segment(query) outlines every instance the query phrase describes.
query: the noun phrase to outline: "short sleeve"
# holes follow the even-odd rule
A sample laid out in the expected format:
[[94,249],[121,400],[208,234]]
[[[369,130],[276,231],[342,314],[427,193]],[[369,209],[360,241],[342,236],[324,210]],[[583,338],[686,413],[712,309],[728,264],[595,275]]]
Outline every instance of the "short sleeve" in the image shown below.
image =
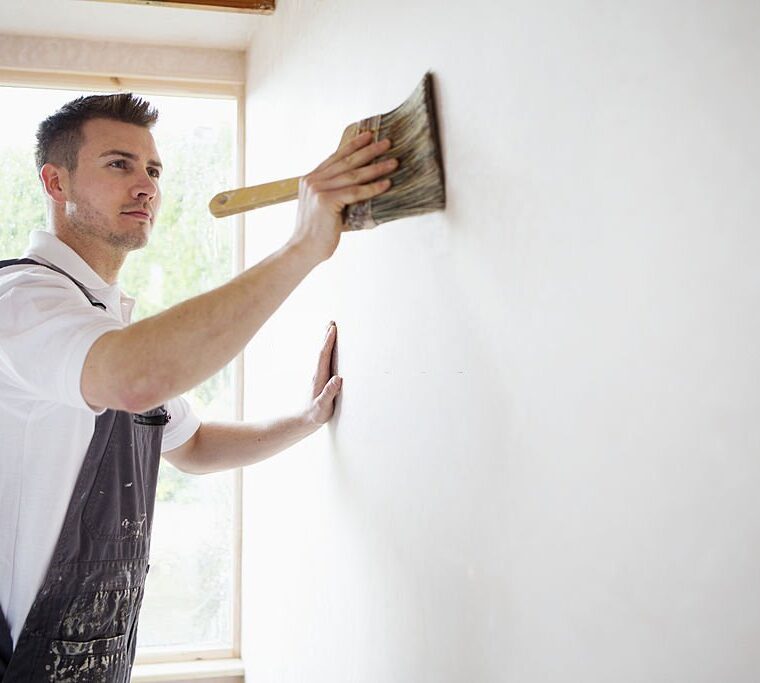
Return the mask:
[[166,404],[166,408],[171,418],[169,422],[164,429],[161,451],[166,452],[174,449],[180,446],[193,436],[201,424],[200,420],[193,411],[189,403],[185,398],[181,396],[170,400]]
[[62,274],[43,268],[4,268],[0,282],[0,379],[33,399],[50,401],[93,412],[81,394],[81,375],[86,357],[94,342],[105,333],[123,328],[124,324],[98,307],[93,306],[75,284]]

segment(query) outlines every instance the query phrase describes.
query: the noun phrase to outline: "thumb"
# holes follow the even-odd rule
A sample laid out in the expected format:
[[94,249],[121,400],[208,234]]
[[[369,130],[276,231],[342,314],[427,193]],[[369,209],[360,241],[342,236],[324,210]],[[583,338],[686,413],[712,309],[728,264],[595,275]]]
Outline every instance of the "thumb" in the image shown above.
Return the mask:
[[335,375],[326,383],[323,389],[315,400],[320,403],[326,402],[330,404],[341,390],[343,380],[339,376]]
[[334,400],[342,387],[342,379],[338,376],[333,376],[326,384],[321,392],[314,400],[313,409],[315,418],[318,423],[323,424],[329,420],[333,413],[334,407]]
[[322,392],[321,396],[331,400],[339,393],[342,388],[343,379],[337,375],[334,375],[327,383],[324,388]]

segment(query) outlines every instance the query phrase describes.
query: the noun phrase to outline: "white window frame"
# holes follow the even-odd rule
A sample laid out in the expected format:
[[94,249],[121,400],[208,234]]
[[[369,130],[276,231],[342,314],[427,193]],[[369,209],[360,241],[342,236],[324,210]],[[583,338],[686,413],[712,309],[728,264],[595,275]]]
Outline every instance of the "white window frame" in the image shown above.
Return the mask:
[[[75,73],[12,69],[0,67],[0,86],[8,86],[79,91],[114,92],[132,92],[149,95],[174,95],[229,99],[237,102],[237,109],[234,181],[237,187],[244,185],[245,163],[245,88],[243,84],[205,80],[103,76]],[[242,518],[242,469],[233,472],[233,579],[232,602],[232,647],[227,649],[206,649],[182,650],[175,648],[152,648],[150,653],[138,651],[132,677],[134,683],[147,683],[152,681],[205,680],[234,677],[241,680],[244,672],[240,658]],[[244,415],[244,354],[240,353],[233,361],[232,383],[234,408],[233,420],[242,420]],[[243,271],[245,267],[244,214],[239,214],[233,218],[233,276]]]

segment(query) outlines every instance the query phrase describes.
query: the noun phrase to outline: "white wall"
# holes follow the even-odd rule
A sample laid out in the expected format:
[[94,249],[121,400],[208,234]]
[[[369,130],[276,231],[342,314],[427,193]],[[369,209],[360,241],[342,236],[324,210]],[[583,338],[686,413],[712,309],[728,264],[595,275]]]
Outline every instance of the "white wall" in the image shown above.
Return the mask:
[[[274,16],[260,19],[248,56],[248,180],[252,183],[307,172],[333,149],[345,124],[400,104],[427,68],[436,72],[449,201],[447,212],[345,236],[335,259],[317,269],[248,348],[250,416],[275,415],[306,394],[324,326],[332,317],[340,326],[339,364],[346,386],[335,422],[306,443],[246,472],[243,643],[249,681],[369,682],[760,681],[760,556],[758,342],[760,328],[759,133],[760,6],[752,2],[490,2],[283,0]],[[294,204],[249,214],[247,231],[251,264],[285,241],[294,222]]]

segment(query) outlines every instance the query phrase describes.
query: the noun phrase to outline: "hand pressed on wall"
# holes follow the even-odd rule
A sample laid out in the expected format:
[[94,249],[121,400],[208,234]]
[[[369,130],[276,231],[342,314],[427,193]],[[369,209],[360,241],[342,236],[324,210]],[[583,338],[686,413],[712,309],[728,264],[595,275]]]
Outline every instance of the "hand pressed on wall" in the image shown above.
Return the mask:
[[317,369],[313,378],[311,406],[309,410],[309,417],[314,422],[321,425],[327,422],[333,416],[335,399],[341,390],[343,379],[337,375],[332,375],[331,363],[337,337],[337,325],[332,321],[328,327],[324,343],[319,355]]

